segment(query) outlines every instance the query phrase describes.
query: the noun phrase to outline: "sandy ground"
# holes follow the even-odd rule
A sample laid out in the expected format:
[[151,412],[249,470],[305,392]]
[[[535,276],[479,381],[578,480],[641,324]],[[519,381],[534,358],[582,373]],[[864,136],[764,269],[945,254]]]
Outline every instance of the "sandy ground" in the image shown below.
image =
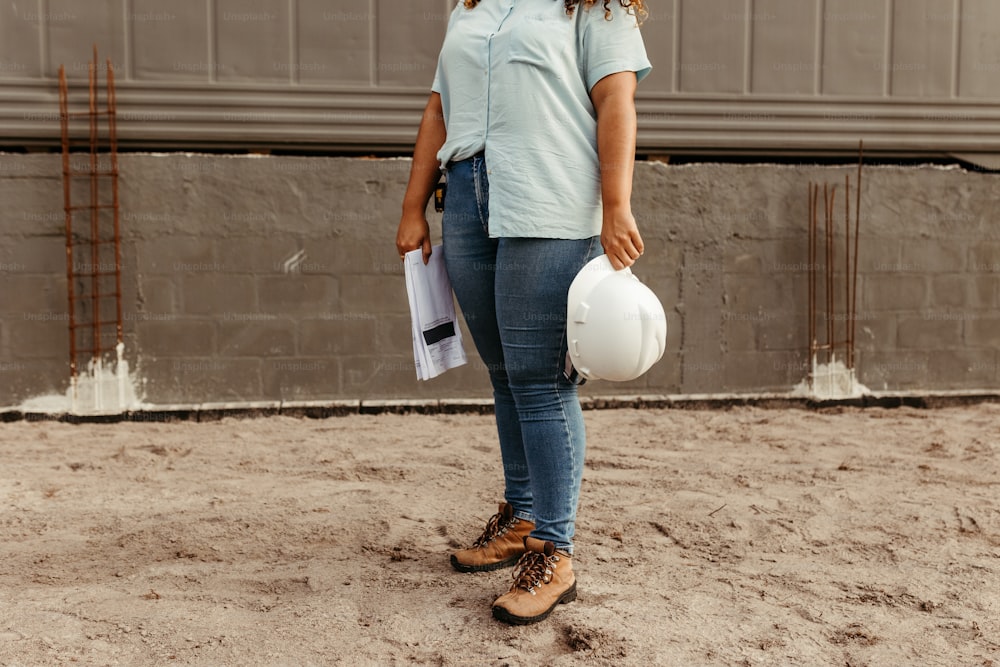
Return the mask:
[[491,619],[489,603],[509,587],[509,570],[475,575],[452,572],[446,554],[476,536],[501,495],[492,417],[476,415],[361,415],[315,420],[280,417],[193,422],[70,425],[53,421],[0,424],[0,665],[852,665],[1000,665],[1000,404],[932,410],[607,410],[586,412],[590,442],[577,533],[579,599],[537,626],[509,627]]

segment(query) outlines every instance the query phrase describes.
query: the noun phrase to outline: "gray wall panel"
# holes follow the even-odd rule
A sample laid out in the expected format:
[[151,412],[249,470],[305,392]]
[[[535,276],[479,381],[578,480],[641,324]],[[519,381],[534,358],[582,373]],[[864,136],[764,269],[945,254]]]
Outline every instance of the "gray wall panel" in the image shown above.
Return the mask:
[[441,11],[440,0],[407,0],[406,4],[387,0],[375,0],[379,10],[377,18],[377,57],[376,80],[379,85],[402,85],[429,92],[434,76],[439,51],[447,23],[447,14]]
[[305,83],[344,83],[367,84],[372,80],[373,65],[372,56],[372,28],[375,18],[367,3],[359,3],[352,0],[298,0],[297,34],[298,38],[297,50],[299,59],[299,81]]
[[676,83],[675,52],[678,45],[677,36],[678,31],[677,0],[658,0],[648,9],[649,13],[642,27],[644,42],[649,60],[653,65],[653,70],[642,83],[642,90],[646,93],[674,93]]
[[887,75],[887,29],[889,20],[886,9],[887,0],[825,0],[824,16],[822,86],[823,93],[834,95],[854,95],[881,96],[886,89]]
[[[0,6],[0,146],[59,145],[57,76],[59,63],[68,67],[75,101],[84,100],[87,68],[93,43],[116,63],[122,147],[130,148],[278,148],[289,146],[322,150],[409,151],[412,147],[448,17],[458,0],[179,0],[20,0]],[[1000,152],[1000,4],[992,0],[655,0],[643,30],[654,72],[638,90],[640,152],[853,154],[862,136],[869,150],[882,155]]]
[[753,3],[752,22],[752,66],[751,87],[752,93],[783,94],[814,94],[816,87],[818,62],[816,25],[819,8],[816,0],[757,0]]
[[960,19],[961,50],[959,92],[960,97],[997,99],[1000,95],[1000,4],[994,0],[962,0]]
[[48,48],[47,77],[57,78],[60,63],[64,65],[68,79],[88,79],[88,64],[92,57],[93,44],[98,44],[99,57],[102,64],[110,57],[117,72],[126,72],[125,44],[126,38],[124,14],[124,0],[88,0],[84,3],[77,0],[47,0],[46,26],[48,31],[45,37]]
[[744,92],[745,76],[745,51],[747,32],[747,0],[680,0],[680,53],[678,89],[683,92],[739,93]]
[[891,75],[891,94],[897,96],[948,98],[952,93],[954,78],[956,51],[956,18],[957,4],[955,0],[908,0],[894,3],[892,42]]
[[136,79],[152,81],[163,80],[209,81],[212,64],[209,46],[209,22],[208,11],[205,0],[173,0],[168,6],[160,0],[131,0],[131,10],[127,17],[131,31],[131,61],[133,74]]
[[290,36],[289,4],[287,0],[216,0],[215,20],[217,69],[216,78],[220,81],[248,80],[257,81],[291,81]]
[[36,1],[15,3],[0,3],[0,79],[11,78],[37,78],[42,76],[41,50],[40,46],[41,28],[44,24]]

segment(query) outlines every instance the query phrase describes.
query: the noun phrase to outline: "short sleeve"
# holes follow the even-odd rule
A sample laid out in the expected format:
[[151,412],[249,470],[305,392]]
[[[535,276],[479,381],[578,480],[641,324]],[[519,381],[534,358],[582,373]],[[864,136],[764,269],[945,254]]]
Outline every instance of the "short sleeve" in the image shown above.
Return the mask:
[[442,75],[441,68],[440,55],[431,87],[431,91],[439,94],[442,92],[441,83]]
[[631,14],[616,0],[607,3],[611,13],[610,21],[606,17],[603,3],[599,1],[583,12],[588,15],[584,18],[580,51],[582,68],[588,92],[601,79],[611,74],[627,71],[634,71],[639,82],[653,69],[648,59],[636,16]]
[[[443,81],[442,62],[440,51],[436,67],[435,74],[431,87],[431,91],[440,94],[442,90]],[[458,13],[464,6],[463,0],[459,0],[450,15],[445,35],[445,40],[452,27],[455,22]]]

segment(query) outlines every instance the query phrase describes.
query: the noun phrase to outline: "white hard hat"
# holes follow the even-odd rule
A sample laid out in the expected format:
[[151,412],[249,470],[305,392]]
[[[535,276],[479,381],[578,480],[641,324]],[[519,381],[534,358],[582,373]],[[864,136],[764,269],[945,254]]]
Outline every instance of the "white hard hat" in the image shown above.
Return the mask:
[[664,310],[656,295],[626,268],[616,271],[605,254],[587,263],[579,272],[569,288],[567,312],[567,338],[568,354],[575,370],[584,378],[617,381],[633,380],[649,370],[664,354],[667,328]]

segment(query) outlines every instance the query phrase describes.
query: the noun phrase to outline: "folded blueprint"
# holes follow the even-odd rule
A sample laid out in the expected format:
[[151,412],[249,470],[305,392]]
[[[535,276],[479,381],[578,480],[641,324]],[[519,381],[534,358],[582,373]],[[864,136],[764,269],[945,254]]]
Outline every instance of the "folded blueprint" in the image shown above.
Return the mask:
[[432,247],[432,254],[427,265],[423,264],[421,248],[408,252],[404,259],[404,269],[411,316],[413,344],[417,379],[424,380],[433,378],[452,368],[465,364],[467,360],[455,309],[452,289],[444,264],[441,244]]

